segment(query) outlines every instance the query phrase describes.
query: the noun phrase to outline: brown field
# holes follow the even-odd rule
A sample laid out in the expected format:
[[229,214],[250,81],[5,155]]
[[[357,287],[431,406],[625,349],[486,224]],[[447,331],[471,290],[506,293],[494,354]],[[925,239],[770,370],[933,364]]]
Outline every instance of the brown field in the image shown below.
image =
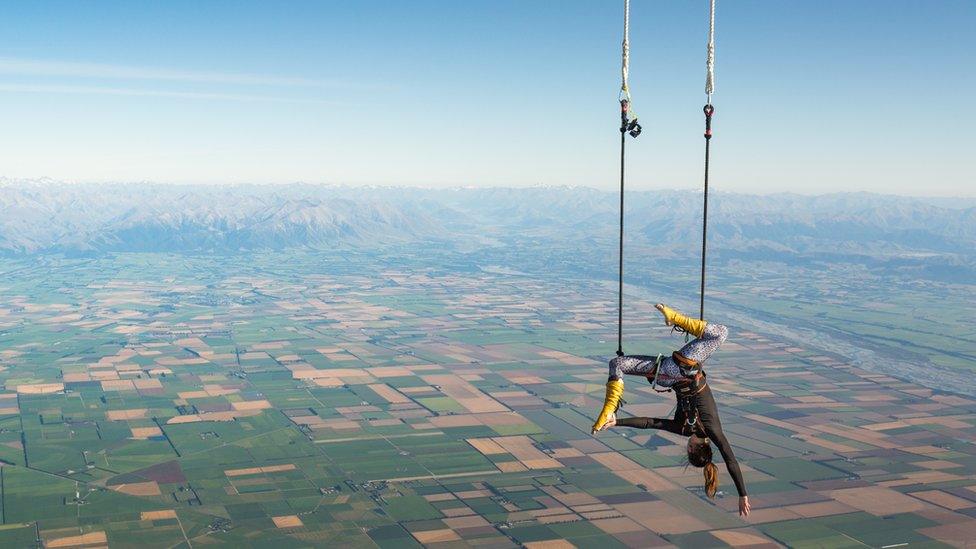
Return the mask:
[[136,388],[132,380],[105,380],[101,382],[102,391],[134,391]]
[[263,410],[273,408],[270,402],[266,400],[255,400],[253,401],[244,401],[232,402],[231,404],[234,410],[240,411]]
[[733,547],[758,547],[771,545],[769,539],[758,532],[750,528],[742,528],[744,529],[726,530],[717,530],[711,532],[713,536]]
[[110,486],[111,489],[128,495],[137,496],[157,496],[161,495],[161,491],[157,482],[153,481],[147,481],[147,482],[120,484],[115,486]]
[[260,414],[263,411],[259,410],[239,410],[224,412],[214,412],[198,414],[191,414],[173,417],[167,420],[167,424],[173,424],[190,423],[206,421],[233,421],[239,417],[246,417]]
[[526,468],[531,469],[559,468],[563,466],[560,462],[550,457],[533,446],[533,441],[528,436],[520,435],[519,436],[501,437],[495,437],[491,439],[521,462]]
[[62,377],[65,383],[74,382],[83,382],[91,380],[91,377],[88,373],[82,372],[80,373],[63,373]]
[[277,528],[295,528],[305,526],[297,515],[286,515],[284,516],[276,516],[271,518]]
[[571,549],[576,546],[565,540],[555,539],[553,540],[549,540],[528,542],[523,545],[528,549]]
[[177,518],[176,510],[161,510],[159,511],[147,511],[141,513],[141,520],[156,520],[173,519]]
[[49,548],[58,548],[83,547],[98,544],[107,544],[107,537],[105,532],[92,532],[81,535],[70,536],[52,539],[44,542],[44,547]]
[[131,380],[136,389],[144,390],[147,389],[162,389],[163,386],[160,380],[155,378],[151,378],[147,379],[137,379]]
[[139,439],[145,439],[156,436],[162,436],[162,432],[159,427],[130,427],[132,438]]
[[445,374],[443,375],[432,375],[422,376],[423,380],[432,385],[439,385],[443,394],[452,398],[471,413],[495,412],[508,411],[506,407],[479,390],[468,382],[455,375]]
[[[384,383],[380,383],[378,384],[371,384],[367,386],[390,403],[397,404],[409,403],[411,400],[395,389]],[[371,370],[371,371],[375,376],[375,371]]]
[[228,470],[223,471],[227,477],[232,477],[250,475],[262,473],[269,473],[295,470],[296,466],[293,464],[286,464],[282,465],[270,466]]
[[36,384],[24,384],[13,387],[16,392],[23,394],[49,394],[61,392],[65,388],[63,383],[38,383]]
[[451,529],[442,529],[438,530],[432,530],[412,533],[419,543],[428,544],[442,542],[457,541],[461,539],[459,535]]
[[831,491],[830,496],[835,500],[860,510],[879,516],[920,511],[929,508],[929,504],[891,489],[875,486],[868,486],[864,487]]
[[145,418],[149,410],[145,408],[139,408],[141,409],[115,410],[106,412],[107,419],[114,421],[124,420]]
[[496,442],[490,438],[471,438],[466,441],[477,450],[485,455],[500,454],[506,453],[508,452]]

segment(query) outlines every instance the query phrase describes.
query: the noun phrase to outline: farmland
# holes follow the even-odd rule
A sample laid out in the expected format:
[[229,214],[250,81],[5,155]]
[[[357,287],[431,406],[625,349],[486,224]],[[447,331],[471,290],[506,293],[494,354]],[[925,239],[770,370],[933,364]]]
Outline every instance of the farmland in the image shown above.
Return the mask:
[[[957,288],[960,306],[937,318],[922,306],[927,288],[889,299],[869,281],[832,301],[815,297],[817,287],[844,278],[838,273],[811,273],[800,289],[773,272],[718,270],[713,314],[731,326],[731,339],[708,365],[709,379],[723,413],[723,423],[744,470],[754,511],[746,520],[737,517],[735,492],[723,467],[719,498],[704,497],[699,470],[684,466],[683,440],[669,433],[619,429],[590,436],[592,417],[602,401],[607,359],[615,345],[616,300],[604,281],[573,274],[547,276],[474,265],[458,255],[430,250],[411,259],[374,252],[249,254],[245,256],[124,254],[96,259],[47,257],[0,261],[0,546],[182,547],[218,543],[257,547],[378,546],[594,547],[811,545],[959,547],[976,528],[976,400],[959,393],[933,389],[852,359],[843,345],[805,339],[793,330],[828,318],[833,325],[862,321],[830,341],[898,341],[893,352],[919,353],[919,330],[932,333],[933,361],[952,371],[971,371],[970,327],[959,321],[972,294]],[[685,281],[662,274],[655,286],[634,281],[625,310],[628,352],[666,352],[683,342],[662,325],[652,306],[664,286]],[[627,380],[623,415],[666,416],[675,399],[636,378]],[[899,332],[887,329],[906,308],[923,324],[903,323]],[[679,293],[688,310],[697,303]]]

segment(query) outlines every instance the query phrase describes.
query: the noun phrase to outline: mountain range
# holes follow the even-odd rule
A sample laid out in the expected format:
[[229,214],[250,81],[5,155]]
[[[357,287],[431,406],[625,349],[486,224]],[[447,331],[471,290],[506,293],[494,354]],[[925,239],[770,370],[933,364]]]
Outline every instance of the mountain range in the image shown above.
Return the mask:
[[[149,251],[230,253],[248,250],[293,248],[327,249],[387,245],[421,241],[447,243],[463,241],[467,246],[497,246],[520,239],[537,239],[568,243],[606,242],[617,238],[619,197],[615,192],[576,187],[485,188],[428,189],[401,187],[350,187],[303,184],[283,185],[194,186],[146,184],[76,184],[0,181],[0,254],[142,252]],[[976,261],[976,204],[863,193],[808,196],[794,194],[752,195],[720,192],[709,196],[709,245],[724,256],[865,257],[912,261],[937,259],[943,265],[972,266]],[[685,191],[633,191],[626,194],[627,244],[670,255],[697,255],[701,236],[702,193]]]

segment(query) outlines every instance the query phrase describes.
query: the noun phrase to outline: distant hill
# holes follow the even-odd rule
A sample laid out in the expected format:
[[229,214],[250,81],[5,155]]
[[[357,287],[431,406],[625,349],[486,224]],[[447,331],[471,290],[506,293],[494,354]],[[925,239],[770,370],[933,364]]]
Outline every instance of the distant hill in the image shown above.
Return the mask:
[[151,185],[47,185],[8,185],[0,188],[0,250],[7,253],[149,251],[193,252],[200,251],[232,252],[251,249],[278,249],[292,247],[331,248],[339,246],[357,246],[379,241],[386,243],[430,237],[438,234],[439,227],[425,212],[403,208],[375,193],[358,197],[345,197],[297,192],[288,188],[256,187],[194,187]]
[[[137,251],[228,252],[256,249],[360,247],[414,241],[465,241],[467,245],[494,244],[517,238],[551,239],[562,242],[602,242],[616,237],[617,194],[588,188],[563,187],[448,189],[377,187],[358,188],[299,184],[283,186],[173,186],[146,184],[72,185],[48,182],[8,182],[0,187],[0,252],[9,254]],[[730,257],[771,258],[781,257],[862,258],[911,261],[938,259],[938,265],[969,269],[976,259],[976,208],[933,200],[860,193],[807,196],[793,194],[757,195],[715,193],[710,203],[710,238],[716,253]],[[695,255],[700,234],[701,194],[692,192],[648,191],[627,193],[628,240],[644,248],[674,255]]]
[[[863,193],[806,196],[793,194],[759,195],[716,193],[710,196],[709,224],[711,237],[718,246],[743,249],[765,247],[803,252],[885,248],[893,253],[910,250],[919,251],[971,253],[976,242],[976,207],[964,209],[935,206],[927,200]],[[617,194],[582,188],[530,188],[526,189],[476,189],[444,192],[438,197],[441,202],[484,223],[543,232],[555,230],[579,233],[615,231],[617,224]],[[627,199],[627,223],[632,237],[644,236],[644,245],[683,245],[701,237],[701,193],[672,191],[628,192]]]

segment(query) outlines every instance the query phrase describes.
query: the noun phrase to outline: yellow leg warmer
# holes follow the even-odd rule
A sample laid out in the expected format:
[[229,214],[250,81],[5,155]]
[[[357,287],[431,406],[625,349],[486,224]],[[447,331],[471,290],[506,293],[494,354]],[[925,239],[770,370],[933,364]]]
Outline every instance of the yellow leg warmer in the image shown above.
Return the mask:
[[697,337],[701,337],[707,325],[706,321],[688,317],[663,304],[658,307],[664,316],[668,326],[677,326],[687,332]]
[[605,401],[602,409],[596,421],[593,426],[591,434],[595,434],[608,420],[610,415],[616,412],[619,407],[620,400],[623,394],[624,385],[623,380],[619,379],[609,380],[606,385]]

